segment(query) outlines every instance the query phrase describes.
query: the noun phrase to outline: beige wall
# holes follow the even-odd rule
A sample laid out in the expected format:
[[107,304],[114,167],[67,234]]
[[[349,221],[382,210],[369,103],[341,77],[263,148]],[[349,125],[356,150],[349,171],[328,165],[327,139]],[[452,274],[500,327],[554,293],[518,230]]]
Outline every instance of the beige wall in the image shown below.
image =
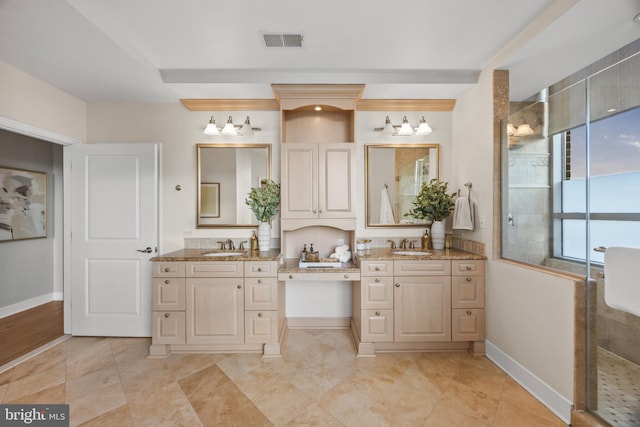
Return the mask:
[[454,181],[458,184],[468,181],[473,182],[472,197],[477,206],[479,218],[484,218],[484,228],[477,227],[474,232],[463,232],[462,237],[486,243],[489,258],[487,268],[487,340],[501,351],[569,401],[573,401],[573,350],[574,280],[546,273],[495,259],[490,254],[494,252],[493,235],[500,230],[494,229],[493,216],[499,213],[494,211],[493,112],[493,91],[492,70],[484,70],[481,75],[478,84],[457,101],[453,116],[453,137]]
[[86,135],[86,103],[20,71],[5,63],[0,61],[0,117],[4,117],[79,141],[84,142]]

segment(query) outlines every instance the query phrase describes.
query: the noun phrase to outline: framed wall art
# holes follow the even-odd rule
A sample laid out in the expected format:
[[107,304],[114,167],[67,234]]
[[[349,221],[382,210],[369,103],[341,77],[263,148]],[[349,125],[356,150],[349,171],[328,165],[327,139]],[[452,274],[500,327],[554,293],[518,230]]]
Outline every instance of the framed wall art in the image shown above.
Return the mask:
[[25,239],[44,238],[47,234],[47,174],[43,172],[0,167],[0,242]]

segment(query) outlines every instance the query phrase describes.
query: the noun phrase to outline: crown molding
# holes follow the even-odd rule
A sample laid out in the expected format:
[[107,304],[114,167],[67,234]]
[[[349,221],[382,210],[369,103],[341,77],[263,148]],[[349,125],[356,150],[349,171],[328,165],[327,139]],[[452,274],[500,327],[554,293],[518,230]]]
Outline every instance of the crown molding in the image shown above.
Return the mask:
[[452,111],[456,103],[456,99],[362,99],[357,102],[356,110],[361,111]]
[[190,111],[245,111],[268,110],[278,111],[280,107],[278,103],[275,99],[180,99],[181,103]]

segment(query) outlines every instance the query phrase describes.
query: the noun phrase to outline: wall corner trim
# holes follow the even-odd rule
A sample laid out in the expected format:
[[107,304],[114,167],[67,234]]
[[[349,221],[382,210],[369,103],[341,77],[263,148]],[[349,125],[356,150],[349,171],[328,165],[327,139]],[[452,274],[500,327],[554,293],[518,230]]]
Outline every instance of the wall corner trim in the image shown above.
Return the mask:
[[62,145],[72,145],[81,143],[81,141],[73,138],[40,128],[2,116],[0,116],[0,129],[2,129],[34,138]]
[[571,421],[571,412],[573,405],[570,401],[560,394],[530,371],[488,340],[486,340],[486,356],[494,363],[523,387],[563,421],[569,425]]

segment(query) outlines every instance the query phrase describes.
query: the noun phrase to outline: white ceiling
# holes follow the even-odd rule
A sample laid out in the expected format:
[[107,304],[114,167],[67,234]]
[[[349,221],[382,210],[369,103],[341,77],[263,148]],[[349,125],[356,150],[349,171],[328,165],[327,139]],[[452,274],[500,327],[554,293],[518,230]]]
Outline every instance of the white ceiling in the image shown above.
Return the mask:
[[[174,102],[181,98],[274,98],[270,83],[366,83],[364,98],[457,98],[476,82],[479,70],[487,66],[511,70],[512,99],[521,100],[640,37],[640,25],[631,20],[640,10],[640,0],[453,0],[406,0],[401,3],[375,0],[230,0],[0,0],[0,60],[87,102]],[[305,41],[302,48],[265,48],[260,32],[302,32]]]

